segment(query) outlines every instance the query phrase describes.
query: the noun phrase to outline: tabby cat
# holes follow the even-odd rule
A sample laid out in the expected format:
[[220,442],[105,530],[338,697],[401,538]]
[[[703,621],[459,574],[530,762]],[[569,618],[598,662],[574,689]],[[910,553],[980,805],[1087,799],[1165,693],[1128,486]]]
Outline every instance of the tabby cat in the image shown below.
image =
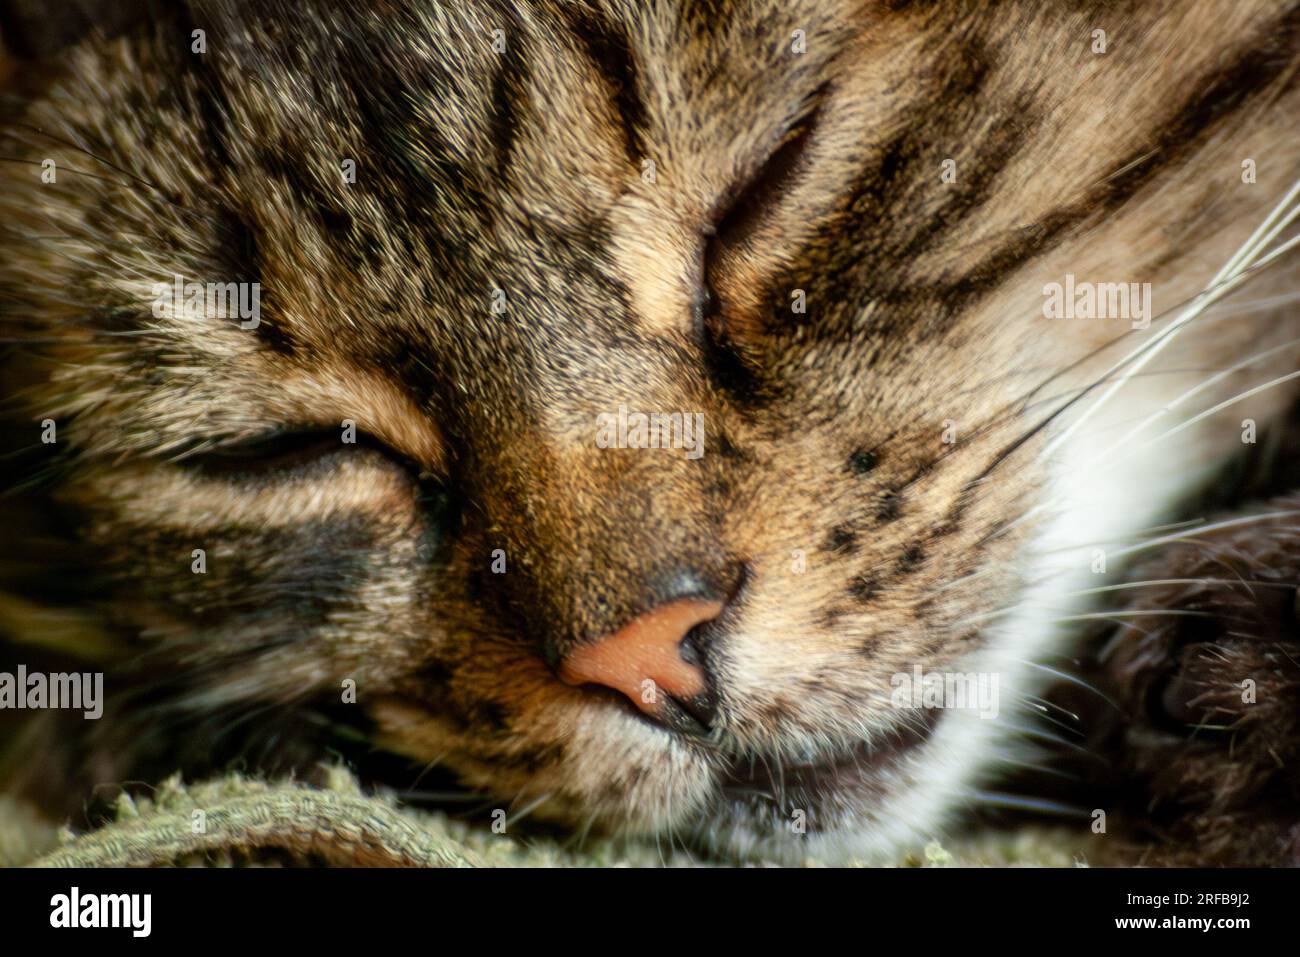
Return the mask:
[[[984,4],[821,0],[373,0],[191,0],[19,64],[0,121],[0,274],[8,478],[0,606],[5,668],[104,672],[103,717],[16,711],[5,784],[59,818],[110,786],[238,766],[274,774],[345,755],[379,783],[414,791],[442,772],[492,806],[572,831],[653,838],[729,859],[893,860],[985,804],[1014,803],[997,781],[1034,757],[1057,715],[1038,696],[1067,661],[1080,621],[1122,615],[1106,583],[1154,542],[1196,535],[1194,497],[1274,429],[1297,396],[1294,228],[1300,172],[1300,3],[1266,0]],[[978,678],[981,708],[920,700],[934,676]]]

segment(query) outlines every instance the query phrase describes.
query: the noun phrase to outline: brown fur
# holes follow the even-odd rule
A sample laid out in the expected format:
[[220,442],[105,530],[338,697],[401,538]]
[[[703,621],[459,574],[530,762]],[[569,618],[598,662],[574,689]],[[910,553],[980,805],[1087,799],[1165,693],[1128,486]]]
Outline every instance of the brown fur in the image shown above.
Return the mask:
[[[103,722],[49,730],[52,749],[35,776],[81,786],[121,781],[178,763],[198,767],[231,727],[276,730],[277,746],[316,724],[363,722],[368,739],[418,762],[448,766],[464,784],[568,826],[687,836],[733,851],[795,852],[783,826],[793,807],[818,833],[880,823],[882,801],[916,787],[930,729],[880,754],[910,727],[889,707],[890,675],[961,667],[987,639],[970,622],[1018,599],[1026,571],[1019,561],[1050,474],[1039,427],[1134,343],[1115,324],[1058,324],[1041,318],[1043,283],[1071,273],[1152,282],[1159,312],[1192,298],[1300,174],[1294,4],[859,4],[835,1],[716,4],[194,3],[112,42],[79,46],[49,78],[9,105],[0,201],[6,364],[15,443],[30,445],[45,417],[58,422],[59,442],[28,455],[41,481],[18,501],[26,523],[5,566],[18,578],[38,563],[46,586],[7,627],[18,660],[45,634],[29,604],[62,607],[67,627],[92,629],[107,648],[111,703]],[[730,600],[706,650],[719,720],[705,740],[666,732],[606,698],[558,683],[554,661],[576,644],[610,633],[689,582],[691,588]],[[1248,321],[1197,325],[1142,378],[1127,411],[1155,408],[1169,395],[1295,333],[1295,322],[1258,310]],[[177,273],[202,281],[260,281],[262,322],[254,331],[218,315],[193,321],[150,316],[149,288]],[[595,418],[622,405],[644,411],[703,411],[707,454],[597,449]],[[280,430],[336,432],[349,419],[374,439],[272,469],[240,459],[232,469],[213,453]],[[1181,446],[1192,460],[1215,461],[1235,440],[1237,413],[1274,418],[1290,395],[1284,389],[1211,419]],[[1230,396],[1294,366],[1294,350],[1223,379],[1212,396]],[[1288,289],[1294,268],[1273,268],[1252,285],[1252,296]],[[341,682],[355,680],[360,705],[340,709]],[[208,574],[190,573],[191,550],[207,550]],[[1260,180],[1240,180],[1242,157],[1256,157]],[[190,53],[191,29],[206,30],[208,53]],[[1091,52],[1090,32],[1108,30],[1109,52]],[[57,184],[42,184],[39,160],[54,158]],[[35,501],[63,527],[37,528]],[[344,159],[356,160],[356,183],[344,183]],[[492,50],[492,30],[504,30],[506,52]]]

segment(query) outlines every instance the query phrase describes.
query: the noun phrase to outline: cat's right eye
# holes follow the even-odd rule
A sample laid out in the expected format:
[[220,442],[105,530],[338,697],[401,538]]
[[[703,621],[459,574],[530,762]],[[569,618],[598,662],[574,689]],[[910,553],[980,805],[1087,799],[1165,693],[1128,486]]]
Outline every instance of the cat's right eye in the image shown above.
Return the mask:
[[380,453],[418,476],[420,470],[404,456],[394,452],[382,442],[365,433],[357,432],[353,441],[346,441],[343,431],[338,428],[322,429],[281,430],[238,441],[197,448],[175,458],[184,467],[205,475],[216,477],[273,477],[297,472],[342,453],[359,450],[372,450]]

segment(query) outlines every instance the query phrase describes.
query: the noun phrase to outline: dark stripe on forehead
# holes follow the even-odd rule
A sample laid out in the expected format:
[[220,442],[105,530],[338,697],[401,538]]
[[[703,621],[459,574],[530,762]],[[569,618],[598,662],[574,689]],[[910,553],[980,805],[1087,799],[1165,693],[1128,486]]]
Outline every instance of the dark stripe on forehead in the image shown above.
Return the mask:
[[1271,38],[1270,47],[1262,50],[1255,43],[1242,44],[1234,57],[1205,79],[1155,131],[1150,140],[1114,165],[1121,173],[1102,182],[1082,203],[1056,210],[1035,225],[1034,234],[995,253],[974,269],[973,274],[996,278],[1031,253],[1042,253],[1059,237],[1064,227],[1076,225],[1091,214],[1113,212],[1163,169],[1184,159],[1188,153],[1200,145],[1224,118],[1254,102],[1261,92],[1287,71],[1291,71],[1285,90],[1295,89],[1295,69],[1300,52],[1300,7],[1281,18],[1267,33]]
[[934,294],[953,293],[968,301],[980,298],[1025,262],[1048,251],[1067,237],[1070,229],[1095,216],[1114,212],[1162,170],[1179,162],[1204,142],[1222,120],[1252,103],[1271,84],[1289,70],[1286,86],[1275,91],[1275,96],[1295,88],[1297,59],[1300,55],[1300,8],[1280,18],[1266,33],[1272,39],[1269,48],[1262,50],[1255,42],[1242,44],[1234,57],[1202,81],[1165,121],[1156,127],[1149,141],[1114,163],[1115,169],[1124,171],[1099,183],[1080,203],[1059,207],[1018,233],[950,285],[934,285]]
[[[1220,67],[1200,79],[1140,146],[1111,165],[1124,172],[1099,183],[1081,201],[1057,207],[1006,238],[966,271],[932,280],[908,280],[908,262],[946,241],[988,201],[998,173],[1024,148],[1037,121],[1029,97],[990,105],[986,79],[988,59],[975,42],[967,45],[963,62],[948,69],[941,84],[925,96],[912,127],[884,147],[856,186],[845,211],[823,230],[804,262],[772,281],[768,298],[778,329],[791,324],[786,290],[811,284],[806,321],[817,324],[817,307],[832,302],[842,321],[823,332],[836,337],[870,303],[886,304],[878,327],[883,337],[905,325],[917,335],[943,334],[971,306],[1023,265],[1065,241],[1076,227],[1120,208],[1161,171],[1186,159],[1226,117],[1247,107],[1290,69],[1285,90],[1294,89],[1300,46],[1300,11],[1292,10],[1233,49]],[[950,195],[932,212],[923,205],[934,193],[940,153],[930,143],[967,143],[967,148],[956,156],[961,172],[956,183],[943,187]],[[968,140],[975,114],[960,105],[983,96],[978,115],[998,114],[1005,117],[978,140]]]
[[[978,38],[970,38],[957,56],[949,54],[937,62],[924,93],[906,109],[911,119],[905,129],[881,148],[840,205],[840,211],[820,229],[811,258],[774,282],[769,300],[781,326],[790,322],[786,289],[802,286],[809,289],[807,322],[816,322],[819,303],[849,304],[853,315],[872,301],[903,307],[915,304],[906,277],[911,262],[946,239],[981,208],[997,175],[1021,151],[1035,124],[1028,100],[1019,103],[977,140],[970,140],[970,130],[992,111],[987,109],[991,55]],[[947,151],[964,142],[967,148],[956,156],[963,174],[937,192],[934,185]],[[893,309],[891,320],[900,323],[912,319],[909,309]]]
[[506,180],[517,129],[529,108],[528,86],[530,71],[528,56],[521,48],[522,40],[507,43],[505,51],[497,55],[500,61],[493,77],[491,97],[492,107],[491,130],[495,151],[495,171],[499,179]]
[[230,138],[230,107],[216,60],[206,55],[189,55],[192,33],[199,28],[215,42],[222,42],[221,29],[200,16],[197,20],[190,6],[184,6],[179,13],[176,27],[164,20],[164,31],[176,33],[153,46],[158,56],[174,58],[178,74],[191,72],[196,80],[198,118],[203,127],[205,147],[210,151],[214,167],[220,170],[231,170],[234,166],[228,142]]
[[[394,35],[368,23],[353,32],[331,38],[328,48],[335,61],[339,85],[351,93],[352,106],[338,120],[347,126],[357,154],[357,180],[348,188],[361,190],[383,206],[391,223],[424,218],[423,211],[437,208],[447,222],[446,237],[451,244],[455,225],[463,222],[465,229],[492,228],[492,185],[470,157],[462,156],[423,112],[430,106],[460,114],[468,129],[487,145],[491,122],[490,90],[478,88],[472,76],[486,77],[494,63],[483,61],[469,78],[452,72],[445,57],[426,55],[424,41],[431,40],[440,44],[472,42],[469,37]],[[495,59],[487,38],[472,38],[485,46],[474,54]]]
[[[752,0],[691,0],[680,4],[678,13],[681,34],[690,39],[693,45],[702,50],[715,49],[723,42],[728,32],[738,27],[761,30],[773,27],[773,20],[760,14],[761,5]],[[791,3],[783,1],[796,9],[785,15],[789,18],[803,6],[804,18],[796,25],[806,29],[809,25],[809,4]],[[777,32],[773,39],[778,42],[788,39],[788,34]],[[783,27],[784,23],[776,23],[777,27]]]
[[624,146],[630,161],[638,167],[646,155],[645,138],[648,120],[639,85],[638,69],[626,28],[609,20],[601,13],[568,4],[560,5],[559,11],[569,31],[581,45],[582,50],[594,66],[596,74],[612,87],[612,100],[621,124]]

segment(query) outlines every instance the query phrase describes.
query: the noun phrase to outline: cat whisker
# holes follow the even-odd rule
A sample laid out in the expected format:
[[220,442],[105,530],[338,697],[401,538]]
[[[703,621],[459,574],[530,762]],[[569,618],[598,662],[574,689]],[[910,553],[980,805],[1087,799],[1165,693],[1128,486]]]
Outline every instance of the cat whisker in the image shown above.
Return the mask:
[[1035,741],[1039,741],[1100,761],[1100,757],[1082,745],[1045,729],[1013,723],[1009,723],[1008,727],[1023,737]]
[[1118,557],[1176,542],[1185,543],[1205,544],[1187,536],[1220,531],[1227,529],[1243,527],[1265,521],[1300,516],[1300,509],[1291,509],[1230,518],[1208,523],[1177,533],[1146,540],[1119,550],[1113,554]]
[[1076,773],[1064,770],[1051,764],[1040,764],[998,756],[991,759],[997,764],[1059,779],[1078,783],[1084,780],[1082,776]]
[[1076,713],[1070,711],[1057,703],[1031,694],[1024,694],[1020,697],[1026,701],[1032,703],[1035,707],[1065,715],[1077,724],[1081,721]]
[[1052,620],[1058,623],[1098,620],[1113,621],[1117,622],[1131,618],[1154,617],[1214,617],[1211,613],[1207,612],[1183,609],[1114,609],[1103,611],[1082,613],[1059,617]]
[[964,792],[964,796],[984,806],[1039,813],[1047,815],[1074,818],[1087,818],[1091,814],[1087,809],[1046,799],[986,790],[970,790]]
[[419,772],[409,787],[413,789],[417,788],[420,782],[429,773],[436,767],[440,765],[446,756],[446,751],[426,763]]
[[1038,662],[1030,661],[1021,661],[1022,664],[1048,674],[1057,679],[1094,694],[1117,712],[1123,712],[1118,704],[1101,690],[1089,682],[1077,676]]
[[1026,701],[1018,701],[1014,706],[1024,713],[1030,714],[1034,717],[1039,718],[1068,733],[1078,735],[1082,733],[1077,726],[1073,726],[1053,717],[1041,706],[1032,704]]
[[[538,808],[554,796],[553,792],[547,792],[540,795],[512,815],[507,815],[507,827],[518,824],[524,820]],[[511,802],[511,806],[522,795],[516,795],[516,798]]]
[[1211,302],[1221,297],[1241,282],[1253,269],[1265,267],[1300,242],[1300,237],[1294,238],[1256,262],[1256,258],[1262,250],[1283,228],[1300,215],[1300,205],[1293,205],[1300,194],[1300,181],[1296,181],[1251,236],[1218,272],[1195,303],[1184,310],[1169,327],[1123,359],[1121,365],[1132,363],[1129,374],[1109,386],[1088,409],[1048,443],[1042,453],[1043,457],[1049,457],[1062,446],[1125,385],[1132,373],[1142,369],[1171,342],[1191,318],[1197,315]]
[[[1144,417],[1137,426],[1102,453],[1104,458],[1140,433],[1150,424],[1199,393],[1236,372],[1255,364],[1278,352],[1297,347],[1300,343],[1300,337],[1254,354],[1210,376],[1164,405],[1161,409]],[[1144,448],[1171,436],[1199,419],[1195,418],[1174,429],[1144,442]],[[1132,450],[1107,465],[1106,469],[1115,468],[1139,452],[1138,448]],[[1201,415],[1206,416],[1250,394],[1244,393]]]
[[1164,433],[1157,436],[1150,440],[1152,444],[1177,434],[1197,423],[1238,402],[1300,377],[1300,370],[1274,378],[1262,384],[1243,391],[1205,410]]
[[1230,586],[1243,585],[1248,591],[1253,591],[1253,586],[1280,588],[1294,588],[1294,586],[1279,582],[1247,581],[1239,577],[1233,579],[1201,578],[1154,579],[1126,582],[1063,593],[1063,597],[1073,597],[1151,587],[1160,587],[1174,585],[1226,585]]

